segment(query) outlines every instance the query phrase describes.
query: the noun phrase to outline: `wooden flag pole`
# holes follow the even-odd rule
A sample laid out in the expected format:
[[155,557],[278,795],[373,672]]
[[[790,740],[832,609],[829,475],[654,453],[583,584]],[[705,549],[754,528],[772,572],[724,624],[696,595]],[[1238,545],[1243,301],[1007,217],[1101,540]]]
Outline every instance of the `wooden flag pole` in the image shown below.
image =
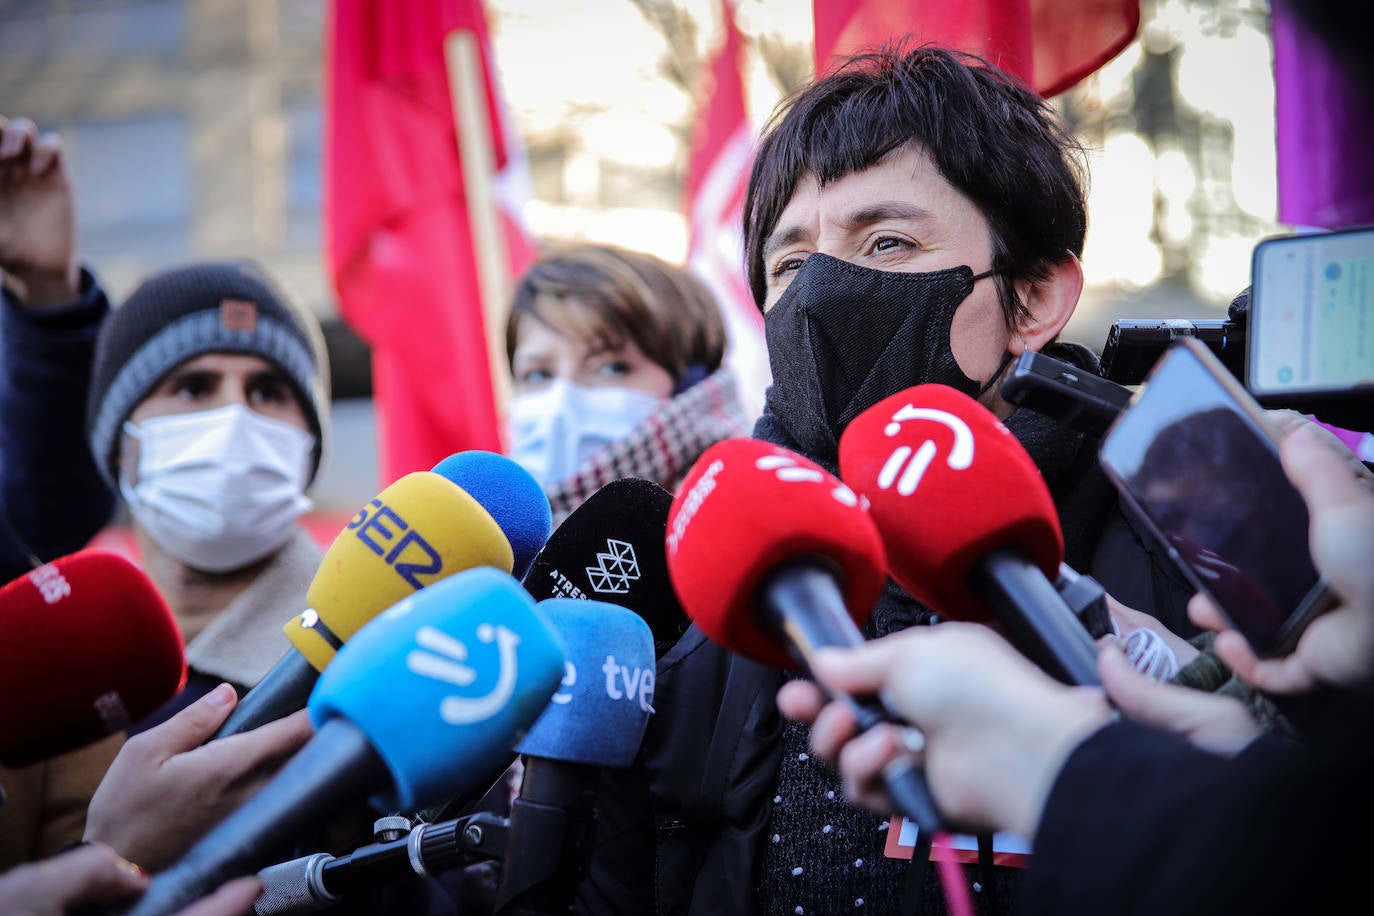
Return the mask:
[[459,28],[446,35],[444,47],[460,159],[462,168],[468,215],[480,290],[493,397],[499,428],[503,423],[510,394],[510,377],[506,364],[504,335],[508,305],[508,261],[504,233],[498,216],[493,188],[496,166],[487,113],[482,50],[475,33]]

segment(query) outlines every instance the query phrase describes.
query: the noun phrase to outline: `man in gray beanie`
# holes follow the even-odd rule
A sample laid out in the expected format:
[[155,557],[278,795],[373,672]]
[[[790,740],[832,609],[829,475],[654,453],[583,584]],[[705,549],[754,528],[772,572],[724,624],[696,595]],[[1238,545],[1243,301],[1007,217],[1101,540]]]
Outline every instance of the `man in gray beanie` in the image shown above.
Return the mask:
[[243,690],[254,685],[289,647],[281,630],[284,621],[304,607],[304,594],[320,562],[322,552],[296,521],[310,504],[304,495],[318,468],[328,421],[327,364],[318,321],[256,266],[248,263],[203,263],[172,269],[146,279],[105,321],[97,340],[86,418],[87,435],[98,469],[129,506],[143,564],[168,601],[183,631],[191,673],[187,689],[165,712],[169,714],[224,680]]

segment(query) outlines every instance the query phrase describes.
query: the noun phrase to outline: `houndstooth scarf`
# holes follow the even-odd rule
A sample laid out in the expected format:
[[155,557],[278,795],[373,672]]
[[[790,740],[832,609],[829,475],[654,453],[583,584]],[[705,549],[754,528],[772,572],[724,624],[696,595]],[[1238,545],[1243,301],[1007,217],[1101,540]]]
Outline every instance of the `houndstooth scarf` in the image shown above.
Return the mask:
[[745,412],[739,397],[737,383],[730,370],[722,368],[692,387],[661,405],[628,436],[603,448],[586,459],[570,477],[546,492],[550,502],[555,527],[601,487],[617,479],[635,477],[654,481],[671,492],[675,490],[700,454],[717,441],[734,437],[748,437],[753,421]]

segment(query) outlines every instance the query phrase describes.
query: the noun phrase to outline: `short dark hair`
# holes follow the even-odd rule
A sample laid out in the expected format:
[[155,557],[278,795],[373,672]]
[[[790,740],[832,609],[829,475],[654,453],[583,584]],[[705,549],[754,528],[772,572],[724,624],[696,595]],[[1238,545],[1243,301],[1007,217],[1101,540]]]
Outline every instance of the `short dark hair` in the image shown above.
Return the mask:
[[900,40],[880,49],[854,55],[780,105],[766,126],[751,172],[743,214],[746,264],[751,290],[761,308],[767,295],[763,247],[805,173],[814,172],[822,186],[872,166],[889,153],[907,144],[917,144],[928,154],[943,176],[976,205],[990,225],[999,296],[1009,328],[1026,310],[1015,294],[1014,280],[1045,280],[1049,265],[1081,254],[1086,226],[1082,148],[1048,104],[1020,81],[975,56],[929,44],[912,47]]
[[709,374],[721,366],[727,341],[723,315],[707,285],[687,270],[648,253],[600,244],[580,244],[550,251],[542,256],[518,279],[506,328],[507,358],[513,369],[520,322],[525,315],[576,334],[586,340],[616,347],[632,340],[646,356],[680,382],[694,365]]

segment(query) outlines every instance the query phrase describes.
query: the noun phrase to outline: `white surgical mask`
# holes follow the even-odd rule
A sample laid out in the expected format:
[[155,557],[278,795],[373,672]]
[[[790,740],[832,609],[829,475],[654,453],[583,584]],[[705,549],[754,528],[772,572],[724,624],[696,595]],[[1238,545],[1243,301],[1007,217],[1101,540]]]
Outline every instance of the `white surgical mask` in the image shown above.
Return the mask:
[[518,395],[510,401],[511,458],[525,468],[547,490],[570,477],[588,457],[610,444],[626,437],[648,417],[663,400],[645,392],[628,388],[584,387],[559,379],[540,391]]
[[192,568],[216,573],[242,568],[278,550],[291,537],[298,517],[312,505],[304,495],[314,437],[289,423],[267,418],[239,404],[218,409],[145,419],[138,424],[126,423],[123,430],[139,442],[137,476],[122,472],[119,486],[135,520],[164,551]]

